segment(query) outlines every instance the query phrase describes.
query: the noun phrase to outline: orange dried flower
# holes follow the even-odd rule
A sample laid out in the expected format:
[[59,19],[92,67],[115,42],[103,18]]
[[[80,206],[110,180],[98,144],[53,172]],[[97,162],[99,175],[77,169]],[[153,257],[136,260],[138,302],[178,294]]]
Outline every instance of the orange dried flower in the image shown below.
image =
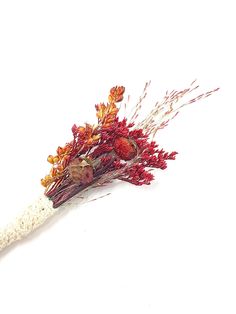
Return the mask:
[[99,121],[103,127],[108,127],[115,121],[117,114],[119,110],[116,106],[115,103],[111,103],[106,105],[104,104],[102,104],[96,105],[97,115]]
[[125,91],[125,87],[121,86],[118,86],[111,88],[109,98],[108,96],[109,103],[113,103],[122,101],[123,99],[123,95]]

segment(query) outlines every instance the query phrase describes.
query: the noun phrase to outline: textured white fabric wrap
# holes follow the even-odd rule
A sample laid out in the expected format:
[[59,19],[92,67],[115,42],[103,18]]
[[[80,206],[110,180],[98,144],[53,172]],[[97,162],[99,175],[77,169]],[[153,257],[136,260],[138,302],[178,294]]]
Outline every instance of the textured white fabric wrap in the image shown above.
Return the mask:
[[11,223],[4,228],[0,230],[0,251],[12,243],[25,237],[31,232],[36,229],[46,221],[50,217],[56,213],[58,209],[53,208],[52,203],[46,196],[42,195],[33,204],[29,206]]

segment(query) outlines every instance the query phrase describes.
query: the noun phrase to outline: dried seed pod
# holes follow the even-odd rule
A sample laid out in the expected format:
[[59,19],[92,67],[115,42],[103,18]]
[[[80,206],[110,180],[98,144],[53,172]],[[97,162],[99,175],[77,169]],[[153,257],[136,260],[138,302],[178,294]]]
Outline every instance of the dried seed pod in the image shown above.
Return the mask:
[[82,160],[78,158],[74,160],[73,160],[68,167],[69,172],[70,176],[75,183],[82,184],[87,184],[93,181],[93,167],[90,165],[84,160],[80,161]]

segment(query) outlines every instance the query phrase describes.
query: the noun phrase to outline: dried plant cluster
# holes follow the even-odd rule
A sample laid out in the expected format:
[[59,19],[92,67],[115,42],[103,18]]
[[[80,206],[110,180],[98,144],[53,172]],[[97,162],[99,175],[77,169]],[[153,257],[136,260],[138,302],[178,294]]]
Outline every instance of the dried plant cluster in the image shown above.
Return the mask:
[[118,104],[122,102],[125,90],[124,86],[116,86],[111,89],[109,94],[107,103],[102,103],[95,105],[96,114],[98,121],[96,125],[85,124],[84,126],[73,125],[72,129],[73,139],[63,147],[58,147],[55,155],[49,155],[47,160],[52,166],[49,174],[44,177],[41,181],[42,185],[46,188],[45,194],[53,203],[54,208],[58,207],[74,196],[92,187],[97,187],[111,182],[116,179],[121,180],[137,185],[149,184],[155,178],[151,171],[154,169],[166,169],[168,160],[174,160],[176,156],[177,152],[166,152],[158,146],[154,139],[157,131],[167,126],[169,121],[174,118],[182,107],[209,96],[218,89],[203,93],[193,98],[183,101],[189,95],[199,88],[195,81],[185,90],[166,92],[162,101],[156,103],[154,107],[143,121],[138,122],[139,114],[142,108],[143,101],[147,94],[147,89],[150,83],[146,83],[143,93],[138,102],[130,119],[124,118],[120,120],[118,115],[119,111]]

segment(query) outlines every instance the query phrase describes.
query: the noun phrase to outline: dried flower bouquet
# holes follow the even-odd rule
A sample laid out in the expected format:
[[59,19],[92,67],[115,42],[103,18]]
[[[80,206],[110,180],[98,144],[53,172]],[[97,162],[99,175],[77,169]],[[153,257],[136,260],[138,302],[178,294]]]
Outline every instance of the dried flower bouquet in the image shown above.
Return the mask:
[[96,125],[86,124],[82,126],[73,125],[72,129],[73,139],[63,147],[58,147],[55,155],[49,155],[47,159],[51,166],[50,173],[41,180],[41,184],[45,187],[45,193],[33,204],[24,211],[11,223],[0,231],[0,251],[12,243],[24,237],[43,224],[46,220],[57,212],[60,206],[75,196],[96,187],[102,186],[116,180],[125,181],[135,185],[149,185],[154,178],[153,169],[166,169],[168,160],[175,160],[177,152],[165,152],[155,141],[155,136],[158,130],[163,129],[178,113],[180,108],[209,96],[218,89],[218,88],[191,98],[191,94],[196,91],[199,87],[194,80],[185,90],[166,92],[162,101],[156,103],[145,119],[139,121],[139,115],[142,108],[142,102],[146,96],[149,83],[147,83],[130,119],[126,118],[119,119],[119,109],[118,104],[122,102],[125,90],[124,86],[115,86],[110,91],[107,103],[100,103],[95,106],[98,121]]

